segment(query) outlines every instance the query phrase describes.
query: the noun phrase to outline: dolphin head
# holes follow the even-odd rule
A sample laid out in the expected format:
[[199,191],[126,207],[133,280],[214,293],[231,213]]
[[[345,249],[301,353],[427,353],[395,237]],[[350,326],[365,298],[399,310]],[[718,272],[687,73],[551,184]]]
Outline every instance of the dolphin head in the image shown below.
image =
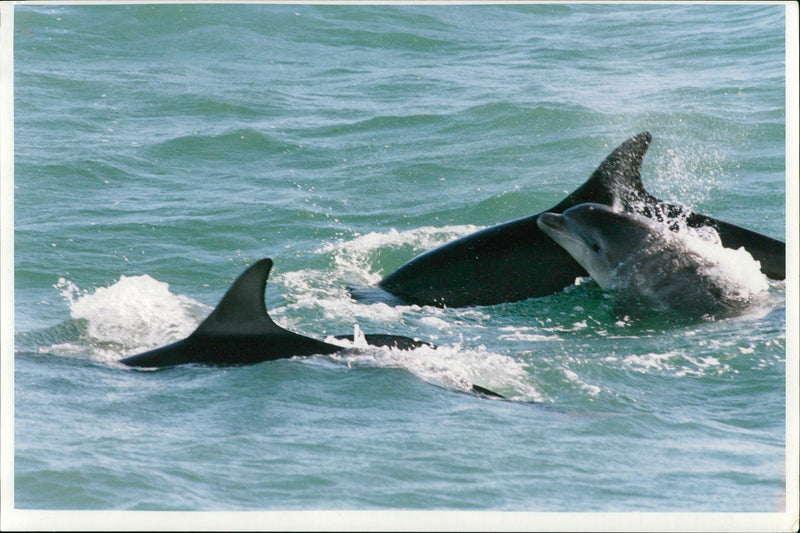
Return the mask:
[[612,287],[614,277],[621,265],[650,242],[652,234],[661,230],[655,223],[644,217],[634,214],[618,212],[607,206],[593,203],[584,203],[573,207],[560,214],[547,212],[540,215],[537,221],[538,227],[566,250],[590,275],[602,288]]

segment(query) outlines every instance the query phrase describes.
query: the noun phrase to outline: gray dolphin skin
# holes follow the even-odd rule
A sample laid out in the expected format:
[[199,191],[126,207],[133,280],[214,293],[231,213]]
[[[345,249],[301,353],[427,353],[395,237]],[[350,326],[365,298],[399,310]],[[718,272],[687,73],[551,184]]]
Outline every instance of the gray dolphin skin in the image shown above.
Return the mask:
[[[178,342],[120,360],[123,364],[136,367],[160,367],[191,363],[218,365],[242,365],[297,356],[323,355],[342,351],[341,347],[285,330],[273,322],[268,314],[264,299],[267,279],[273,264],[271,259],[265,258],[252,265],[234,282],[215,309],[197,328],[189,337]],[[365,338],[369,345],[396,347],[402,349],[412,349],[428,344],[410,338],[399,336],[366,334]],[[353,335],[343,335],[336,338],[353,340]]]
[[570,208],[561,214],[543,213],[537,220],[538,226],[576,260],[602,288],[614,290],[616,297],[615,312],[639,318],[658,313],[674,313],[686,318],[719,317],[729,316],[747,307],[751,299],[713,270],[717,261],[691,248],[680,235],[669,230],[665,225],[638,214],[619,212],[605,205],[587,203]]
[[[576,278],[587,276],[585,269],[541,230],[537,223],[540,213],[484,229],[433,249],[416,257],[382,279],[376,287],[350,287],[351,296],[363,302],[383,301],[390,304],[411,304],[456,307],[499,304],[552,294],[573,283]],[[640,171],[644,155],[651,141],[650,133],[644,132],[627,139],[607,157],[584,184],[547,212],[560,213],[571,207],[588,202],[614,206],[629,212],[639,212],[646,216],[657,218],[665,215],[669,218],[680,217],[691,228],[710,226],[716,230],[724,246],[735,249],[743,246],[761,265],[762,271],[772,279],[785,279],[785,243],[746,229],[660,201],[645,190],[642,184]]]

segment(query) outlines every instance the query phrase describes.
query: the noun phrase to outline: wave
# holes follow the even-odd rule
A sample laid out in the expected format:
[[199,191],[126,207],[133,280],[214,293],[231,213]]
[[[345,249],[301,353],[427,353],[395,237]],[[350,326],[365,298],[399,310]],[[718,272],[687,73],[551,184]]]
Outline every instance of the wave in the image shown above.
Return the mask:
[[252,152],[262,157],[272,154],[285,154],[299,150],[302,146],[297,142],[286,140],[281,140],[256,128],[238,128],[217,133],[201,133],[197,131],[159,142],[150,148],[154,156],[166,158],[195,158],[215,160],[226,160],[232,152]]
[[[467,225],[357,234],[308,252],[312,262],[320,267],[276,272],[270,281],[267,298],[271,316],[285,328],[342,345],[343,351],[323,358],[350,367],[403,368],[426,382],[455,391],[469,391],[474,383],[515,400],[531,402],[561,402],[628,401],[618,393],[615,381],[625,375],[653,374],[669,377],[703,377],[727,375],[738,370],[725,355],[731,353],[743,359],[742,365],[759,365],[745,361],[756,350],[751,346],[721,346],[713,343],[714,334],[702,333],[703,325],[665,327],[663,322],[636,323],[614,318],[609,301],[594,283],[584,278],[554,296],[484,308],[445,309],[430,307],[358,303],[349,296],[346,287],[348,280],[372,284],[380,280],[385,266],[481,228]],[[212,308],[184,295],[171,292],[169,285],[147,275],[123,277],[109,286],[87,291],[62,277],[55,286],[69,306],[71,319],[37,335],[28,334],[24,340],[38,346],[38,352],[81,358],[112,364],[121,358],[179,340],[189,335]],[[437,345],[409,351],[361,346],[329,337],[355,330],[413,337]],[[696,343],[713,342],[704,349],[676,347],[673,340],[663,352],[658,346],[664,336],[685,335]],[[746,281],[753,270],[742,264],[742,251],[724,250],[722,263],[741,270],[740,274]],[[782,303],[770,300],[760,311],[731,320],[760,320]],[[727,320],[720,326],[707,326],[716,329],[737,327]],[[774,334],[767,332],[762,337],[774,344]],[[701,246],[717,246],[706,237]],[[780,344],[769,348],[779,354]]]
[[78,287],[71,281],[61,278],[55,286],[69,305],[73,326],[67,330],[68,334],[49,345],[40,347],[39,352],[85,357],[102,362],[113,362],[130,355],[176,341],[190,334],[210,308],[188,297],[171,293],[167,283],[158,281],[148,275],[127,277],[123,276],[115,283],[107,287],[100,287],[91,293]]
[[[325,357],[351,367],[401,368],[409,371],[424,381],[451,390],[471,393],[473,385],[478,385],[499,393],[511,400],[539,403],[546,399],[532,383],[525,364],[509,356],[490,352],[484,347],[476,349],[467,349],[458,344],[434,347],[422,347],[412,350],[400,350],[392,348],[365,348],[364,344],[360,345],[356,342],[338,341],[346,350]],[[357,340],[360,329],[356,326],[355,335]],[[329,337],[328,342],[338,342]]]
[[[398,331],[415,336],[415,322],[422,325],[432,337],[438,337],[437,332],[448,341],[438,348],[424,347],[413,350],[367,347],[358,343],[326,338],[325,327],[322,334],[304,333],[297,323],[288,328],[343,346],[343,351],[326,358],[349,367],[368,366],[405,369],[427,382],[455,391],[470,392],[474,384],[494,390],[513,400],[541,402],[543,397],[529,379],[524,365],[510,356],[493,352],[484,347],[470,348],[449,341],[459,327],[441,317],[424,313],[416,306],[394,308],[381,304],[366,306],[358,304],[339,292],[312,286],[320,273],[314,269],[283,273],[276,282],[287,287],[289,305],[275,307],[269,312],[282,323],[293,322],[297,316],[313,314],[312,310],[321,308],[329,324],[350,323],[358,336],[362,324],[370,324],[369,329],[385,331],[388,323],[409,324]],[[106,287],[100,287],[91,292],[64,278],[54,285],[69,306],[71,319],[28,341],[40,342],[39,352],[87,359],[112,365],[121,358],[186,338],[212,309],[187,296],[171,292],[168,284],[146,275],[123,277]],[[365,244],[373,248],[391,242],[426,244],[443,236],[472,231],[473,227],[449,229],[449,233],[430,229],[402,234],[398,232],[363,236],[345,245],[344,249],[352,251]],[[464,318],[475,317],[476,311],[462,312]],[[430,309],[434,315],[442,312],[438,309]]]
[[417,253],[430,249],[459,237],[478,231],[480,227],[472,225],[460,225],[439,228],[428,226],[419,227],[411,230],[399,231],[392,229],[387,232],[371,232],[364,234],[358,234],[353,238],[326,245],[318,249],[315,253],[330,254],[333,258],[337,271],[355,276],[355,281],[363,283],[377,283],[383,277],[380,269],[376,271],[371,268],[372,258],[385,248],[403,248]]

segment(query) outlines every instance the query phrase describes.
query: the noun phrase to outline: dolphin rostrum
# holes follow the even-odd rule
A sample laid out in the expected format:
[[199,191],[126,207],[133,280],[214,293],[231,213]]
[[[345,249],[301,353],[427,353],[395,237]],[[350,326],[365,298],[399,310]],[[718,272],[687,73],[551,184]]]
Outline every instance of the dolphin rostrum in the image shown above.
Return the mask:
[[[364,301],[382,301],[393,304],[409,304],[457,307],[498,304],[556,293],[588,273],[566,251],[544,234],[537,224],[540,213],[484,229],[440,246],[412,259],[381,280],[376,287],[349,287],[353,298]],[[762,271],[772,279],[785,279],[785,242],[661,201],[648,193],[643,187],[640,171],[643,158],[651,140],[650,133],[644,132],[627,139],[607,157],[584,184],[547,212],[560,213],[573,206],[588,202],[602,204],[652,217],[681,217],[690,228],[709,226],[715,229],[725,247],[736,249],[743,246],[761,265]]]

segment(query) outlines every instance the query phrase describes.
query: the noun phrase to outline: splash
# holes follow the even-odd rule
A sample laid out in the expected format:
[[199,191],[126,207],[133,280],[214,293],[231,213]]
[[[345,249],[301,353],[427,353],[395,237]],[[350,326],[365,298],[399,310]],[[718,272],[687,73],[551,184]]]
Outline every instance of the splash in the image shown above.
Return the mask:
[[716,230],[709,226],[695,228],[686,224],[691,211],[683,205],[668,208],[663,205],[650,206],[640,204],[632,206],[634,210],[645,213],[661,230],[628,260],[623,261],[616,270],[614,286],[618,289],[618,309],[638,313],[645,302],[657,312],[676,313],[686,315],[696,314],[711,319],[740,314],[752,306],[763,303],[769,289],[769,283],[758,262],[744,248],[732,249],[724,247]]
[[[680,237],[687,252],[699,258],[703,264],[703,274],[716,281],[723,292],[723,297],[741,308],[760,300],[769,287],[769,282],[761,272],[759,263],[743,248],[735,250],[723,247],[721,240],[715,229],[711,227],[691,228],[686,222],[692,211],[688,206],[701,204],[708,201],[721,186],[724,180],[725,168],[730,165],[725,154],[716,147],[723,143],[697,141],[682,150],[671,148],[653,153],[656,174],[651,181],[652,191],[656,196],[669,199],[670,204],[648,205],[640,203],[631,206],[633,210],[647,215],[668,227]],[[681,197],[683,201],[668,197],[671,193]]]
[[[385,324],[402,322],[409,313],[416,314],[423,308],[426,313],[438,316],[438,309],[410,305],[391,306],[384,303],[363,304],[352,299],[347,289],[348,283],[375,285],[383,278],[379,266],[381,253],[408,247],[417,253],[479,230],[479,226],[461,225],[440,228],[424,227],[403,231],[392,229],[387,232],[373,232],[328,244],[314,251],[315,254],[329,255],[334,267],[325,270],[307,269],[279,273],[271,279],[270,283],[281,284],[286,288],[281,291],[288,303],[286,307],[271,308],[272,315],[281,316],[288,309],[295,311],[318,310],[326,320],[335,321],[346,319],[352,321],[363,320]],[[446,330],[448,325],[432,316],[426,325],[439,330]],[[286,317],[290,326],[292,318]]]
[[[732,249],[723,247],[718,236],[712,228],[701,228],[706,233],[690,232],[686,234],[684,241],[690,251],[705,258],[703,270],[704,274],[720,281],[720,285],[724,291],[723,298],[747,304],[758,301],[769,290],[769,283],[765,275],[761,272],[760,265],[743,247]],[[713,233],[712,237],[708,237],[707,233]]]
[[364,349],[368,347],[368,344],[365,336],[358,324],[354,325],[354,334],[353,345],[354,347]]
[[417,252],[424,251],[459,237],[473,233],[482,228],[472,225],[458,225],[440,228],[427,226],[404,231],[398,231],[394,229],[384,233],[378,232],[372,232],[362,235],[357,235],[352,239],[329,244],[318,250],[317,253],[332,254],[334,263],[337,271],[358,276],[357,282],[368,284],[377,284],[382,277],[382,273],[370,269],[377,251],[386,248],[410,247]]
[[675,223],[679,225],[676,234],[680,244],[687,253],[695,257],[700,265],[700,273],[714,284],[720,292],[720,301],[727,302],[732,310],[742,311],[749,306],[762,302],[766,296],[769,286],[767,278],[761,271],[760,263],[753,258],[751,254],[742,247],[734,249],[724,247],[720,238],[715,229],[711,227],[692,228],[685,224],[685,215],[681,214]]
[[189,335],[196,327],[209,308],[187,297],[170,293],[168,283],[158,281],[147,275],[129,277],[122,275],[119,281],[107,287],[98,288],[92,293],[80,289],[72,282],[63,278],[55,285],[69,305],[71,318],[84,324],[83,332],[79,339],[72,339],[43,349],[56,353],[67,355],[88,354],[90,358],[103,361],[115,361],[125,356],[176,341]]
[[[656,372],[676,377],[722,375],[732,372],[731,367],[714,356],[692,356],[681,350],[672,350],[664,353],[657,352],[641,354],[632,354],[623,358],[620,362],[623,367],[638,373],[645,374]],[[610,363],[613,358],[606,358]]]
[[346,349],[342,351],[325,357],[350,367],[366,367],[399,368],[407,370],[422,380],[443,388],[464,392],[471,392],[473,385],[478,385],[497,392],[514,401],[537,402],[546,401],[545,397],[531,383],[531,378],[524,363],[505,355],[490,352],[483,347],[472,349],[465,349],[458,344],[438,347],[422,346],[413,350],[403,350],[386,347],[374,347],[365,344],[360,328],[357,324],[354,329],[355,342],[331,338],[326,339],[326,342],[336,343]]
[[682,198],[687,202],[696,205],[707,201],[720,187],[723,180],[723,169],[727,163],[726,158],[716,147],[720,143],[708,142],[702,143],[698,141],[682,149],[671,148],[661,151],[656,151],[651,155],[654,159],[651,168],[657,169],[657,173],[650,182],[652,188],[651,192],[662,198],[668,197],[675,202],[674,196]]

